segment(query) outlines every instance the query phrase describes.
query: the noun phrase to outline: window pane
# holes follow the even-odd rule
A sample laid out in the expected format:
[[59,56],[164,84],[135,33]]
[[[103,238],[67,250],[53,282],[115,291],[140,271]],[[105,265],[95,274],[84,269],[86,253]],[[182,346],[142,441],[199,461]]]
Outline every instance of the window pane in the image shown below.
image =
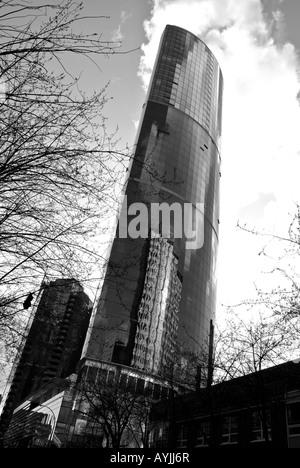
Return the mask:
[[291,424],[296,424],[300,423],[300,402],[296,402],[298,403],[289,404],[288,407],[288,422]]

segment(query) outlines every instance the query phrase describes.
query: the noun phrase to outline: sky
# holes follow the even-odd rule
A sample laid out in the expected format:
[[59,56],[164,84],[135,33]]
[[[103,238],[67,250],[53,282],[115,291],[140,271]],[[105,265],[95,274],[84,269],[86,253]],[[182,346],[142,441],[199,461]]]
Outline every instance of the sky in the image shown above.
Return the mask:
[[[270,238],[249,234],[238,228],[237,223],[262,232],[286,236],[287,230],[299,196],[300,152],[300,109],[299,105],[300,87],[299,77],[300,43],[299,21],[300,17],[300,0],[103,0],[99,2],[84,0],[84,13],[92,17],[83,25],[91,32],[97,31],[103,40],[121,42],[120,54],[95,59],[97,66],[90,62],[74,60],[69,63],[71,70],[80,77],[80,87],[88,93],[99,90],[108,83],[107,96],[111,97],[104,109],[108,130],[113,132],[117,128],[118,148],[132,147],[134,142],[148,83],[162,32],[167,24],[178,25],[198,35],[214,53],[222,69],[224,80],[223,124],[220,211],[218,270],[218,291],[217,320],[221,321],[227,308],[255,296],[255,287],[266,289],[277,285],[278,278],[268,273],[274,266],[283,244],[268,244],[267,250],[262,250]],[[269,258],[266,252],[276,259]]]
[[[107,93],[114,98],[104,107],[109,127],[118,129],[120,147],[133,144],[142,106],[161,35],[166,24],[178,25],[198,35],[214,53],[221,67],[224,78],[224,86],[221,185],[220,202],[221,202],[218,263],[218,295],[217,318],[221,318],[226,308],[249,298],[254,298],[256,287],[266,289],[277,285],[278,278],[267,273],[273,269],[284,245],[271,242],[269,237],[250,234],[237,227],[238,224],[261,233],[286,236],[292,216],[295,212],[295,203],[299,201],[300,147],[299,67],[300,35],[299,30],[300,0],[147,0],[102,1],[97,5],[89,0],[85,2],[86,11],[98,15],[107,15],[111,18],[99,22],[104,39],[122,41],[122,51],[139,48],[131,53],[101,59],[101,73],[96,74],[98,87],[110,80]],[[87,72],[81,76],[87,88],[95,86],[95,75]]]

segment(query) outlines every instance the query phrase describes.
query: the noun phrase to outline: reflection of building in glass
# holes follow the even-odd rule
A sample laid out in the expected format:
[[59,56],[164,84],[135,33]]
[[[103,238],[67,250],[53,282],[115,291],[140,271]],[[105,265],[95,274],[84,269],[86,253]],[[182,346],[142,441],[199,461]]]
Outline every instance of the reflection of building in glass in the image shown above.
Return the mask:
[[174,351],[177,336],[179,305],[182,286],[177,269],[178,261],[173,252],[173,245],[168,239],[160,238],[153,238],[150,242],[150,246],[147,265],[143,292],[138,312],[138,322],[133,355],[132,366],[138,368],[151,372],[156,372],[169,362],[172,351]]
[[[167,26],[162,37],[137,136],[136,149],[125,192],[128,207],[137,202],[143,202],[149,209],[151,203],[183,204],[188,203],[195,207],[197,203],[204,203],[204,245],[198,249],[186,249],[186,238],[175,238],[173,217],[171,217],[171,238],[174,245],[161,244],[160,249],[169,249],[169,265],[176,261],[176,270],[182,279],[182,289],[176,278],[174,287],[170,285],[168,300],[164,297],[167,289],[156,288],[156,304],[152,309],[151,317],[144,321],[146,310],[152,299],[145,300],[145,293],[150,296],[151,280],[149,269],[151,255],[149,239],[116,236],[113,243],[108,266],[97,308],[93,312],[83,354],[83,358],[118,363],[128,366],[147,366],[153,356],[152,370],[158,371],[163,359],[167,359],[167,350],[172,343],[177,329],[177,343],[196,351],[207,341],[211,323],[215,315],[216,289],[216,262],[218,242],[220,158],[220,146],[223,81],[219,66],[213,54],[198,37],[179,27]],[[157,276],[163,278],[166,274],[166,265],[162,261]],[[128,226],[136,217],[128,214]],[[148,339],[149,346],[143,353],[141,345],[145,346]],[[168,317],[173,312],[171,323]],[[142,322],[146,328],[141,330]]]

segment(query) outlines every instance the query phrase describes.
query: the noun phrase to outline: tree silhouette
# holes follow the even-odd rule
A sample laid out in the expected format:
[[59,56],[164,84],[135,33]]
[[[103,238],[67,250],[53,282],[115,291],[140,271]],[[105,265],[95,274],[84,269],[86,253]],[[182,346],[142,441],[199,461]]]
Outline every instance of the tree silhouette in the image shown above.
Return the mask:
[[[103,109],[107,101],[107,85],[103,84],[100,90],[88,95],[81,90],[79,76],[72,76],[67,67],[72,55],[77,61],[88,60],[97,65],[95,57],[123,53],[121,44],[103,41],[99,33],[86,33],[81,28],[85,21],[92,21],[83,15],[83,5],[70,0],[46,3],[30,3],[23,1],[8,0],[0,3],[0,254],[0,340],[8,337],[15,328],[12,318],[23,310],[23,303],[30,290],[35,297],[44,278],[75,277],[84,282],[88,280],[93,266],[103,260],[95,243],[96,235],[101,234],[105,214],[115,209],[116,199],[113,189],[123,174],[129,155],[116,151],[114,135],[107,135]],[[106,20],[103,16],[97,20]]]

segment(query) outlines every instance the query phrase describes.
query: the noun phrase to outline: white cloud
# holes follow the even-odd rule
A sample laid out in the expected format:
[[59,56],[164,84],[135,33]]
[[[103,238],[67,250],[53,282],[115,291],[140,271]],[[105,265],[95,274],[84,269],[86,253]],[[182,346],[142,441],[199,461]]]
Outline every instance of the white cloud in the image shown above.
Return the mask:
[[239,2],[230,0],[172,0],[168,1],[162,0],[154,0],[151,19],[144,22],[144,26],[149,43],[143,46],[144,56],[141,63],[141,75],[148,84],[149,75],[146,74],[153,65],[159,41],[163,30],[166,24],[172,24],[180,26],[200,36],[204,39],[208,32],[229,27],[232,25],[237,26],[241,29],[250,30],[258,37],[267,33],[266,27],[264,23],[261,19],[261,12],[260,3],[256,0],[240,0]]
[[137,129],[139,124],[139,120],[137,120],[133,119],[133,124],[135,128],[136,131]]
[[121,31],[121,24],[120,24],[117,29],[114,30],[112,34],[112,41],[115,42],[121,42],[124,38],[124,36],[122,32]]
[[116,42],[120,42],[124,39],[124,35],[121,30],[121,29],[123,25],[132,15],[132,13],[128,13],[125,11],[121,11],[120,17],[121,21],[121,22],[118,27],[112,33],[112,41]]
[[[212,50],[221,66],[225,81],[224,94],[221,195],[221,239],[219,288],[222,298],[229,297],[222,283],[226,281],[227,289],[234,296],[241,282],[249,284],[254,280],[257,262],[251,262],[251,256],[245,252],[245,238],[234,227],[242,208],[259,200],[259,193],[268,193],[272,199],[264,209],[264,216],[251,217],[251,222],[262,228],[287,230],[290,211],[294,201],[299,201],[300,147],[300,108],[296,97],[300,87],[297,76],[298,63],[295,49],[292,44],[280,42],[274,33],[274,22],[267,25],[260,0],[154,0],[151,18],[144,25],[148,42],[142,46],[143,56],[141,60],[139,74],[146,88],[148,84],[151,70],[153,66],[160,38],[166,24],[178,25],[198,35]],[[278,26],[277,31],[284,29],[282,14],[276,9],[273,17]],[[228,276],[228,264],[232,265],[232,276]],[[242,221],[249,222],[246,216]]]
[[122,24],[126,22],[124,21],[127,21],[131,16],[132,18],[132,13],[127,13],[127,12],[123,10],[120,15]]

